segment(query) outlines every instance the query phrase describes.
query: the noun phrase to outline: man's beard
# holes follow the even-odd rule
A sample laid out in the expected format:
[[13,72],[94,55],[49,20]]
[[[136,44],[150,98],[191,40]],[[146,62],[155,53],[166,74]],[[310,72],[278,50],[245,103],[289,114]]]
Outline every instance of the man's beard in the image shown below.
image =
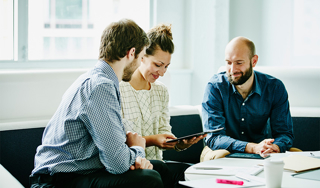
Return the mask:
[[134,72],[137,69],[138,65],[137,67],[137,62],[138,58],[136,59],[135,59],[128,65],[124,68],[122,79],[123,81],[128,82],[130,81],[132,76]]
[[253,71],[252,64],[251,60],[250,62],[250,67],[244,72],[245,73],[241,72],[242,75],[237,81],[233,79],[231,73],[227,73],[229,82],[234,85],[241,85],[245,83],[251,76]]

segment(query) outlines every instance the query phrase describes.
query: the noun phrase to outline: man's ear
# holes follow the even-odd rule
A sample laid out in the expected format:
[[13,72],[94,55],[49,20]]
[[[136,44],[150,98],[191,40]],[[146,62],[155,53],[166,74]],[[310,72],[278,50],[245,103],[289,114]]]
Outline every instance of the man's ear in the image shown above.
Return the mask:
[[131,62],[134,58],[135,60],[135,48],[131,48],[127,53],[127,57]]
[[255,67],[257,63],[258,59],[258,55],[254,55],[252,58],[252,67]]

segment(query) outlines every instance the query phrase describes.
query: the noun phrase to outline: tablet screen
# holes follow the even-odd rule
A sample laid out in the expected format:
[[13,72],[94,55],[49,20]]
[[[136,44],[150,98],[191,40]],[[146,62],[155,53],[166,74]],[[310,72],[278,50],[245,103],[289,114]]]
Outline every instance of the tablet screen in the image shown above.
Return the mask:
[[218,128],[218,129],[206,131],[207,132],[202,132],[189,135],[177,138],[177,139],[170,140],[166,141],[167,143],[174,142],[185,139],[189,139],[193,137],[195,137],[206,134],[219,131],[224,129],[222,128]]

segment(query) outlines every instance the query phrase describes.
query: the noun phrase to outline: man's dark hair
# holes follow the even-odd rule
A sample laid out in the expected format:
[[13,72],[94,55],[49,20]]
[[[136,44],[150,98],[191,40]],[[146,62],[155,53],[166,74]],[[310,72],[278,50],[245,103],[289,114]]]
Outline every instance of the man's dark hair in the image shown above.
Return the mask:
[[251,40],[248,39],[244,41],[246,44],[249,50],[249,59],[253,58],[254,55],[256,55],[255,49],[255,45],[254,44]]
[[123,19],[119,21],[111,23],[110,25],[105,28],[101,37],[100,49],[99,50],[100,54],[99,55],[99,59],[103,60],[106,62],[112,63],[115,61],[119,60],[127,55],[127,53],[131,48],[135,48],[135,57],[137,57],[144,47],[149,45],[149,40],[146,34],[134,21],[127,19]]

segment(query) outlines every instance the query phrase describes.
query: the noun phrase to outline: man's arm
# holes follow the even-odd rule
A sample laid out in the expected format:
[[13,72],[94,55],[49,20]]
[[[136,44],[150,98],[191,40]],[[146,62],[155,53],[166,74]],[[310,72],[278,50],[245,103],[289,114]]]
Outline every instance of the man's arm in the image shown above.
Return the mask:
[[211,133],[206,137],[205,141],[208,147],[214,150],[221,149],[225,149],[231,152],[244,152],[246,146],[248,142],[237,140],[226,135],[225,122],[225,114],[223,104],[223,100],[219,90],[212,83],[208,83],[205,90],[204,98],[202,104],[202,119],[203,123],[204,131],[211,130],[223,127],[224,130],[215,133]]
[[99,154],[101,162],[105,166],[107,171],[114,174],[120,174],[126,172],[135,162],[137,157],[145,158],[144,148],[138,145],[132,145],[130,148],[126,143],[126,135],[122,124],[120,110],[120,106],[115,87],[112,82],[109,84],[98,84],[93,90],[86,104],[84,105],[82,110],[86,116],[82,118],[86,125],[91,136],[99,150]]
[[274,144],[275,144],[279,147],[281,152],[284,152],[292,147],[293,143],[294,136],[293,133],[293,125],[289,107],[288,94],[285,88],[285,87],[281,81],[279,81],[279,82],[276,86],[274,92],[274,100],[272,106],[270,118],[270,123],[272,135],[274,139],[273,145]]

